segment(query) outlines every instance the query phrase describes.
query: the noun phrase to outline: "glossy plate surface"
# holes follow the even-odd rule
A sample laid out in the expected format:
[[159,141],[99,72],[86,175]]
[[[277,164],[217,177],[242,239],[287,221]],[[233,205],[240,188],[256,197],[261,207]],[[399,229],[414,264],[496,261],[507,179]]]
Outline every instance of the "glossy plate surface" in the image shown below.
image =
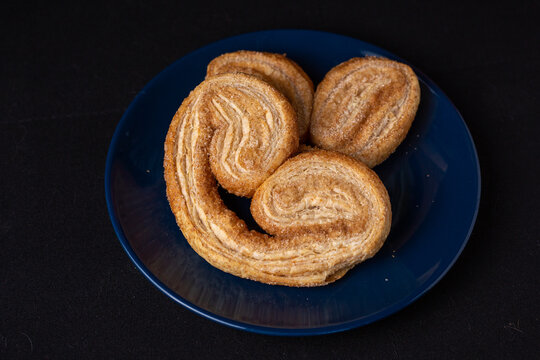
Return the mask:
[[[357,266],[339,281],[323,287],[313,288],[291,288],[267,285],[235,277],[210,266],[192,250],[178,228],[166,198],[163,174],[163,144],[171,119],[183,100],[195,86],[203,80],[208,61],[223,53],[244,49],[284,53],[301,65],[316,85],[332,67],[352,57],[375,55],[403,61],[384,50],[356,39],[328,33],[298,30],[281,30],[252,33],[229,38],[209,45],[185,56],[156,76],[136,97],[123,116],[112,139],[106,163],[105,188],[109,213],[116,232],[129,257],[150,281],[174,300],[201,315],[232,327],[262,333],[280,335],[309,335],[336,332],[360,326],[387,316],[405,307],[430,289],[451,267],[467,242],[475,221],[480,197],[480,171],[474,143],[462,118],[451,102],[433,82],[415,68],[421,84],[421,102],[415,121],[406,139],[389,159],[375,169],[387,187],[391,198],[393,214],[392,230],[383,248],[375,257]],[[249,201],[223,194],[225,202],[250,224]]]

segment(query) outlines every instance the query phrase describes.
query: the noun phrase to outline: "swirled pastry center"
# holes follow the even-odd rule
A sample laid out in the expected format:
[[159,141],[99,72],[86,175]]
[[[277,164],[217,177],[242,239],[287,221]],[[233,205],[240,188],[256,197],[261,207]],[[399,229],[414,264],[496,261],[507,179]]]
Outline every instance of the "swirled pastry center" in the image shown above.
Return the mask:
[[283,94],[291,103],[297,114],[297,124],[299,137],[304,139],[309,129],[313,98],[313,85],[310,79],[300,67],[295,62],[280,54],[250,51],[239,51],[221,55],[210,62],[207,69],[208,76],[227,73],[245,73],[256,77],[270,84]]
[[220,149],[219,158],[213,163],[221,165],[228,175],[238,179],[242,176],[250,176],[264,169],[271,153],[271,147],[272,141],[278,141],[275,137],[278,132],[273,130],[280,127],[279,119],[281,114],[277,113],[276,109],[269,105],[259,92],[245,88],[234,88],[228,87],[221,90],[219,94],[212,96],[211,102],[212,118],[215,125],[220,129],[214,137],[213,149]]
[[282,229],[280,232],[286,233],[292,229],[301,230],[305,232],[310,232],[315,229],[321,230],[313,226],[337,227],[338,226],[345,227],[349,230],[354,227],[362,230],[365,226],[366,220],[369,216],[369,203],[358,189],[359,179],[355,178],[355,174],[342,168],[325,164],[310,163],[305,165],[299,165],[301,169],[287,175],[290,179],[280,182],[271,182],[261,202],[266,220],[279,224]]

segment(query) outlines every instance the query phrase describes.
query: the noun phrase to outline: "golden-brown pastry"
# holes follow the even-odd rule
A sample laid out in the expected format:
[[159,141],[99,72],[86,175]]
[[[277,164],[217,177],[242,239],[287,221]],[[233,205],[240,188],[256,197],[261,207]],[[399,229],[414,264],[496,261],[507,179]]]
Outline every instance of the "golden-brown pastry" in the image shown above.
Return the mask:
[[310,129],[310,135],[313,143],[322,148],[337,151],[351,156],[372,167],[384,161],[404,139],[414,119],[420,99],[420,89],[417,77],[409,66],[398,62],[382,58],[366,57],[364,58],[354,58],[338,65],[329,71],[316,90]]
[[269,83],[283,93],[292,104],[297,113],[298,131],[300,139],[305,138],[308,133],[313,101],[313,95],[314,91],[312,82],[302,68],[284,55],[272,53],[251,51],[239,51],[225,54],[224,54],[212,60],[207,67],[207,76],[211,76],[226,73],[230,73],[241,72],[255,76]]
[[[267,232],[285,238],[303,237],[316,242],[318,247],[318,253],[331,252],[324,256],[329,261],[335,261],[338,249],[348,250],[341,255],[348,265],[352,265],[373,255],[382,245],[388,233],[391,220],[390,204],[386,189],[376,174],[364,164],[340,153],[312,148],[288,160],[258,188],[252,200],[251,211],[256,222]],[[361,253],[361,258],[354,258]]]
[[[382,245],[389,231],[391,218],[388,194],[378,177],[366,166],[344,155],[320,150],[309,151],[288,160],[271,175],[272,171],[288,156],[298,148],[298,138],[292,108],[279,92],[266,83],[251,76],[240,74],[227,74],[209,78],[202,83],[186,98],[173,118],[166,138],[164,164],[168,200],[177,222],[188,242],[197,253],[215,267],[235,275],[270,284],[293,286],[309,286],[324,285],[341,277],[355,264],[372,256]],[[249,230],[243,220],[225,206],[217,191],[216,175],[223,186],[222,177],[226,179],[226,188],[248,196],[254,188],[259,187],[251,205],[258,222],[277,236],[272,236]],[[266,179],[260,187],[258,179]]]
[[[200,84],[184,102],[173,120],[183,121],[186,127],[179,135],[180,140],[193,139],[194,134],[207,137],[208,142],[178,144],[181,156],[188,155],[190,146],[202,146],[196,150],[209,157],[209,163],[212,171],[222,187],[237,195],[251,197],[259,185],[298,148],[298,138],[296,124],[296,115],[291,105],[281,93],[265,82],[254,77],[243,74],[225,74],[209,78]],[[186,184],[190,189],[193,184]],[[199,181],[208,182],[204,178]],[[181,159],[182,162],[190,159]],[[200,166],[200,162],[194,165]]]

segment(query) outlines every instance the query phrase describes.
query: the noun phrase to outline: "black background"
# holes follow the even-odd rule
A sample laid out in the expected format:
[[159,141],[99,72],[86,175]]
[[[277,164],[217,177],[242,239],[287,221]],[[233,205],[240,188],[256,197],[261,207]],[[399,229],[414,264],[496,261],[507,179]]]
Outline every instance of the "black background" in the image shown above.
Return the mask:
[[[199,0],[192,2],[133,1],[55,5],[51,3],[0,5],[1,34],[0,79],[0,155],[1,161],[0,230],[0,358],[171,358],[218,359],[261,358],[265,359],[358,358],[392,359],[429,358],[537,358],[540,353],[540,307],[539,166],[540,10],[534,1],[502,5],[491,3],[357,1],[352,4],[317,1],[231,2]],[[365,327],[338,334],[308,338],[284,338],[258,335],[231,329],[198,316],[167,298],[138,272],[118,243],[108,216],[104,195],[104,171],[107,148],[118,120],[138,91],[159,71],[187,53],[209,43],[236,34],[274,28],[302,28],[336,32],[376,44],[410,61],[432,78],[446,92],[463,114],[476,142],[482,169],[482,201],[476,226],[465,251],[446,277],[422,298],[395,315]]]

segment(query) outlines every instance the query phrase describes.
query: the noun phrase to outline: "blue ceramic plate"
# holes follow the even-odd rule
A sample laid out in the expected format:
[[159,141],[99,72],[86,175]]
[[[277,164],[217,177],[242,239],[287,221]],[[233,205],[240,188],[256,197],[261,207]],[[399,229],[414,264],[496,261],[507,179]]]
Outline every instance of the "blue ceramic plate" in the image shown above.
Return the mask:
[[[203,316],[223,324],[254,332],[279,335],[309,335],[337,332],[367,324],[392,314],[413,302],[438,282],[454,263],[464,247],[473,228],[479,204],[480,190],[479,164],[472,138],[460,114],[443,92],[428,78],[415,68],[421,84],[421,102],[416,118],[406,139],[389,159],[375,169],[387,187],[391,199],[393,215],[392,230],[383,248],[375,257],[357,266],[339,281],[323,287],[313,288],[293,288],[266,285],[227,274],[209,265],[192,250],[178,228],[167,201],[163,170],[163,145],[170,121],[183,100],[195,86],[204,79],[206,67],[210,60],[223,53],[244,49],[284,53],[297,62],[317,84],[332,67],[353,57],[375,55],[403,61],[385,50],[355,39],[323,32],[291,30],[281,30],[245,34],[214,43],[185,56],[161,72],[138,94],[123,116],[112,139],[106,163],[105,188],[109,213],[116,232],[129,257],[149,280],[175,301]],[[250,224],[249,201],[223,194],[225,202]]]

